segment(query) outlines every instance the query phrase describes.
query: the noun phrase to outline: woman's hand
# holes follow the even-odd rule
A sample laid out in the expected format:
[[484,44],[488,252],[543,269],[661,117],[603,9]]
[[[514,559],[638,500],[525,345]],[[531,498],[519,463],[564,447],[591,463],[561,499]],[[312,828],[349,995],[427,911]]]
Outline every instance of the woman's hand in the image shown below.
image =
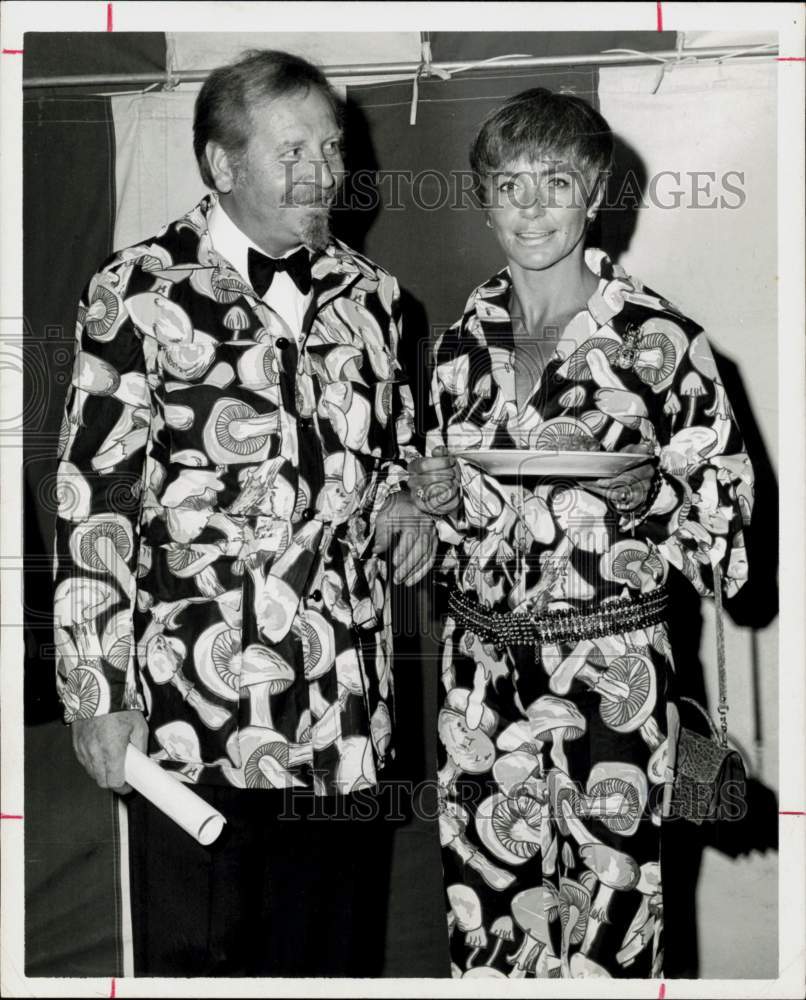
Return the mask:
[[425,513],[437,516],[447,515],[455,511],[460,503],[460,480],[458,466],[456,460],[445,447],[440,446],[434,449],[431,457],[417,459],[409,463],[408,469],[410,474],[408,482],[410,493],[417,507]]
[[603,478],[586,481],[584,485],[585,489],[604,498],[615,511],[621,514],[628,514],[641,508],[646,502],[652,488],[652,484],[657,471],[657,461],[645,445],[638,444],[625,447],[620,451],[637,454],[646,454],[648,460],[612,478]]

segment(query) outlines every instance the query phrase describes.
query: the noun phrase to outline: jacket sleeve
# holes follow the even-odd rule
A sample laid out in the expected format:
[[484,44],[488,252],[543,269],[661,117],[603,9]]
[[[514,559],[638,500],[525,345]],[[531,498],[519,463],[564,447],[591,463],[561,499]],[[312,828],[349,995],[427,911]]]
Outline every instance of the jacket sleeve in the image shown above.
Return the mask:
[[124,296],[128,270],[111,267],[94,275],[79,302],[73,373],[68,389],[59,440],[57,475],[58,506],[54,543],[54,629],[57,688],[67,722],[143,706],[136,685],[132,616],[135,602],[144,463],[151,420],[151,396],[142,337],[127,314]]
[[[462,340],[463,321],[458,321],[435,340],[430,360],[431,376],[426,421],[425,452],[430,458],[437,447],[449,447],[453,452],[465,446],[469,448],[478,439],[481,418],[477,417],[479,424],[474,423],[474,408],[468,390],[471,359]],[[466,510],[469,498],[478,498],[481,503],[487,488],[487,477],[462,459],[456,458],[460,482],[459,503],[453,513],[434,519],[442,543],[457,544],[469,526]],[[476,522],[475,528],[483,527],[481,522]]]
[[725,596],[732,597],[746,581],[748,574],[743,530],[749,523],[753,506],[753,471],[736,421],[705,334],[701,332],[691,339],[663,402],[664,418],[657,430],[660,447],[658,480],[648,512],[635,524],[635,536],[654,542],[668,563],[682,573],[702,596],[713,596],[715,566],[720,566]]
[[405,467],[408,462],[418,457],[420,453],[414,442],[416,425],[415,420],[415,407],[411,388],[406,371],[400,359],[403,330],[400,290],[397,280],[394,280],[390,317],[390,337],[397,370],[397,377],[393,384],[393,411],[397,461]]
[[391,494],[405,490],[408,477],[408,463],[420,455],[414,442],[415,432],[415,410],[412,392],[406,372],[400,360],[400,347],[403,334],[399,284],[391,275],[384,275],[383,280],[387,286],[389,317],[387,342],[393,376],[390,381],[379,383],[375,390],[379,395],[376,401],[376,418],[380,415],[386,429],[386,441],[380,461],[379,478],[380,486],[375,495],[370,518],[372,524]]
[[430,458],[435,448],[447,446],[446,415],[442,412],[449,398],[447,391],[443,392],[443,388],[438,376],[440,359],[442,358],[445,343],[454,341],[458,328],[454,326],[437,338],[433,345],[430,361],[430,379],[428,409],[426,416],[426,453]]

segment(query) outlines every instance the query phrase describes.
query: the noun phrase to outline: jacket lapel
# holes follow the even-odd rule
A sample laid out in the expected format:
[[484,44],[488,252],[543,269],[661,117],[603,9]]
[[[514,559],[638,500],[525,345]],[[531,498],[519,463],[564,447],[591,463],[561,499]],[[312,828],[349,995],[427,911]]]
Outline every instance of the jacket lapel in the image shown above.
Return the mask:
[[479,327],[482,333],[484,344],[487,348],[498,347],[508,350],[514,349],[513,331],[509,303],[512,286],[511,279],[508,269],[504,269],[477,288],[474,305]]
[[[187,260],[178,260],[169,268],[157,275],[175,281],[193,271],[206,270],[215,274],[216,282],[243,296],[261,320],[259,310],[266,305],[236,268],[211,246],[206,217],[218,198],[212,191],[192,210],[177,223],[177,229],[189,230],[192,235],[187,244]],[[312,258],[312,297],[305,314],[302,327],[303,343],[309,332],[316,316],[329,301],[346,293],[348,289],[361,280],[364,285],[376,290],[379,280],[376,273],[339,241],[333,240],[325,249]]]
[[340,242],[334,241],[323,251],[313,259],[311,272],[313,296],[303,320],[303,341],[308,336],[315,317],[329,301],[344,294],[362,278],[378,287],[378,277],[364,265]]

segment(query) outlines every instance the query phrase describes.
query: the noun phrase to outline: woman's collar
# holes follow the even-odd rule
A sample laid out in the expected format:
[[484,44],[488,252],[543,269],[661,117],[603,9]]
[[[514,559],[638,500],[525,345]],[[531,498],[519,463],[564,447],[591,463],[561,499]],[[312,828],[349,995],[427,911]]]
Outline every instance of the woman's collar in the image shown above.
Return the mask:
[[[599,248],[590,247],[585,250],[584,260],[587,267],[599,280],[597,287],[588,299],[585,307],[599,325],[603,325],[608,319],[598,320],[607,312],[611,316],[620,310],[622,304],[614,311],[610,305],[605,306],[605,295],[608,285],[613,281],[629,281],[626,271],[619,265],[613,263],[607,254]],[[483,322],[511,320],[509,306],[513,285],[512,277],[509,266],[505,266],[476,289],[474,296],[474,307],[479,320]]]

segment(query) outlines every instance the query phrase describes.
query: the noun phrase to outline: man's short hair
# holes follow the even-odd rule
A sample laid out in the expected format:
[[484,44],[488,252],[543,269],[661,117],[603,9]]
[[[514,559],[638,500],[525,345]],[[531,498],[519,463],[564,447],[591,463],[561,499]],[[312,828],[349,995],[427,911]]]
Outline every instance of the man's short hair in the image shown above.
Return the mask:
[[338,121],[341,117],[341,104],[326,77],[316,66],[295,55],[280,50],[249,50],[236,62],[214,69],[206,79],[196,99],[194,114],[194,151],[203,182],[211,189],[216,188],[206,153],[207,142],[216,141],[236,160],[242,156],[247,147],[251,132],[250,110],[261,102],[299,93],[307,94],[311,87],[318,89],[331,105]]
[[611,169],[613,157],[613,134],[606,120],[586,101],[574,95],[553,92],[545,88],[534,88],[515,95],[484,119],[470,149],[470,165],[474,173],[477,194],[483,195],[485,179],[523,157],[531,161],[539,160],[564,161],[585,176],[590,191],[594,191],[596,183]]

